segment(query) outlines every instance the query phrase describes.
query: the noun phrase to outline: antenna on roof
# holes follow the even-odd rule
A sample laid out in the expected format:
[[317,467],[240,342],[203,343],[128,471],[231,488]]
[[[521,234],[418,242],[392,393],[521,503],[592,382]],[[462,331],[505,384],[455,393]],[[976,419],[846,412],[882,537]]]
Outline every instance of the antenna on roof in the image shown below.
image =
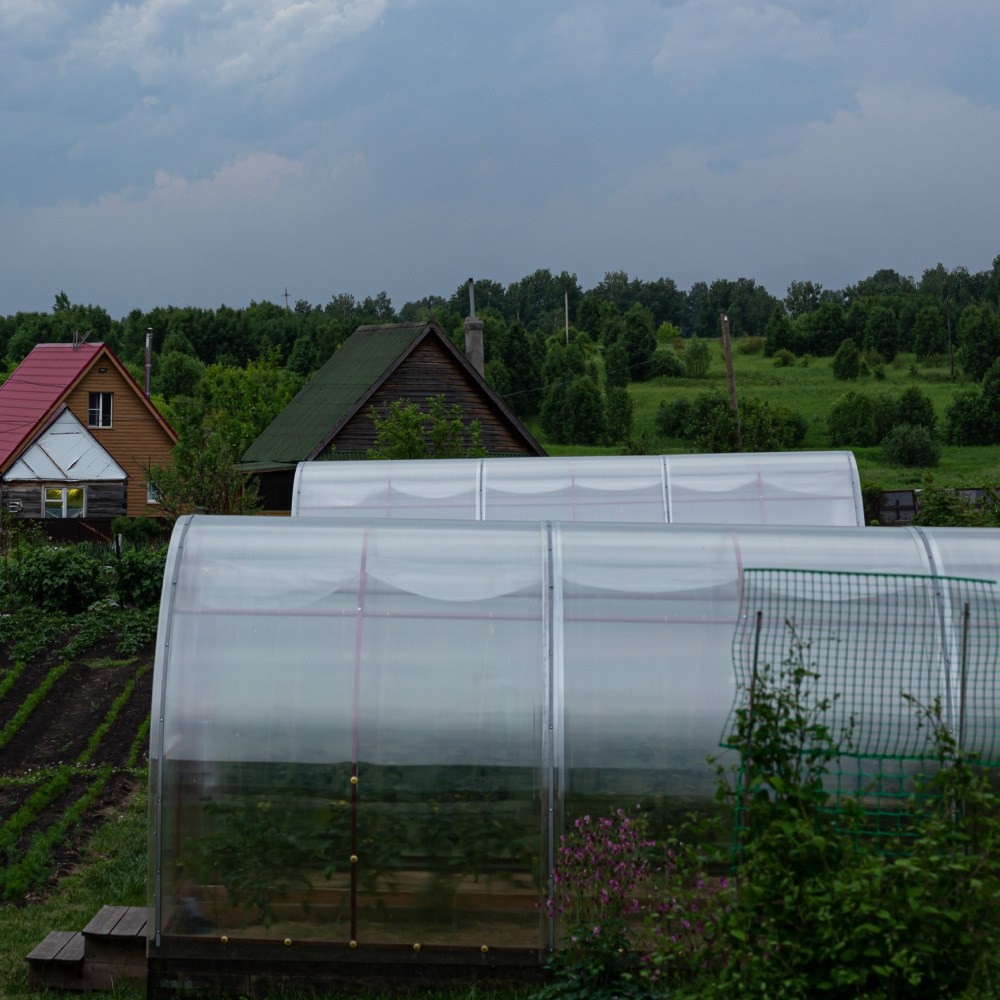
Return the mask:
[[73,337],[72,347],[73,351],[78,350],[87,339],[93,331],[89,329],[86,333],[82,334],[77,330],[75,328],[72,332],[72,339]]

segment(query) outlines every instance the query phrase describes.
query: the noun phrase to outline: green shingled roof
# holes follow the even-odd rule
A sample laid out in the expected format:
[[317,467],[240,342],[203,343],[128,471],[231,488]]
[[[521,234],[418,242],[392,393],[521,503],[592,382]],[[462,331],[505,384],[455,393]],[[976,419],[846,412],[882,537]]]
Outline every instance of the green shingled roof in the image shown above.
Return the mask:
[[248,449],[242,458],[244,463],[294,463],[311,459],[382,381],[409,350],[433,325],[425,323],[410,323],[360,327],[329,359]]

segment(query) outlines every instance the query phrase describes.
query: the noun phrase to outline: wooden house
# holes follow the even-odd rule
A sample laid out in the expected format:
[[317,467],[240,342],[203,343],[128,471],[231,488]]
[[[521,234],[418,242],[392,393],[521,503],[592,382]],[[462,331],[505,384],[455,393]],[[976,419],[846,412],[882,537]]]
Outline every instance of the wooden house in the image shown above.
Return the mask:
[[[429,397],[443,396],[446,405],[459,404],[465,421],[479,420],[487,455],[544,455],[543,449],[486,381],[478,365],[464,355],[434,322],[360,326],[245,452],[240,468],[258,478],[265,511],[290,512],[292,484],[297,463],[304,461],[365,458],[377,439],[370,411],[383,412],[392,401],[403,400],[423,405]],[[481,341],[468,352],[481,363]]]
[[47,343],[36,346],[0,388],[0,501],[5,512],[20,518],[75,520],[105,535],[110,520],[118,516],[159,516],[162,512],[145,471],[152,465],[169,465],[176,434],[115,354],[104,344]]

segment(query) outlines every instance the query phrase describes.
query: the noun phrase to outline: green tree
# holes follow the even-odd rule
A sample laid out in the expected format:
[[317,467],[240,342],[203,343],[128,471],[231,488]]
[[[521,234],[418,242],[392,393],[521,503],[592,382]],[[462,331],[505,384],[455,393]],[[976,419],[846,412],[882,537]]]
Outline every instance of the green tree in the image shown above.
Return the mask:
[[882,304],[876,304],[869,310],[864,335],[864,351],[877,353],[887,361],[891,361],[896,355],[898,347],[898,332],[896,316],[891,308]]
[[962,313],[958,327],[958,359],[965,373],[974,380],[980,381],[990,367],[1000,356],[1000,316],[990,305],[968,306]]
[[630,382],[629,356],[623,340],[617,340],[604,351],[605,379],[605,386],[611,388],[624,387]]
[[835,352],[845,337],[845,320],[843,308],[838,304],[830,302],[821,302],[816,309],[801,319],[801,327],[810,352],[820,356],[829,356]]
[[173,515],[197,509],[210,513],[250,513],[260,508],[256,485],[235,467],[245,450],[284,408],[302,385],[293,373],[279,367],[276,348],[266,358],[249,363],[245,369],[216,363],[206,367],[191,396],[178,396],[170,401],[170,420],[179,434],[170,467],[150,467],[149,476],[160,496],[163,508]]
[[606,389],[606,421],[605,432],[608,442],[612,444],[621,444],[626,442],[631,438],[633,423],[633,403],[627,388],[619,386],[611,386]]
[[773,310],[765,328],[765,336],[764,353],[766,357],[773,357],[778,351],[787,350],[796,353],[796,348],[798,336],[785,310],[779,307]]
[[241,453],[236,448],[227,423],[227,414],[221,410],[206,410],[199,401],[188,397],[176,397],[171,408],[171,417],[179,438],[173,450],[171,466],[150,466],[148,475],[157,492],[161,508],[174,515],[196,511],[213,514],[251,514],[261,509],[256,483],[236,468]]
[[817,309],[820,303],[823,289],[821,284],[810,281],[792,281],[788,287],[784,303],[789,316],[793,318],[812,312]]
[[921,308],[917,314],[914,327],[914,351],[918,359],[922,360],[932,355],[946,354],[948,347],[948,333],[944,314],[938,305],[929,305]]
[[152,381],[156,391],[162,394],[165,400],[169,401],[178,395],[192,396],[206,366],[194,356],[174,350],[161,356]]
[[624,315],[622,339],[628,358],[628,364],[632,379],[639,382],[648,378],[648,364],[657,346],[657,341],[652,311],[636,302]]
[[481,457],[486,454],[481,435],[481,426],[478,420],[465,421],[459,403],[446,405],[443,394],[426,398],[425,409],[415,402],[400,399],[389,403],[382,413],[372,406],[370,413],[376,432],[375,445],[367,452],[370,459],[407,459]]
[[832,368],[834,377],[840,380],[853,380],[857,378],[860,372],[861,358],[856,344],[852,338],[845,338],[841,343],[833,359]]

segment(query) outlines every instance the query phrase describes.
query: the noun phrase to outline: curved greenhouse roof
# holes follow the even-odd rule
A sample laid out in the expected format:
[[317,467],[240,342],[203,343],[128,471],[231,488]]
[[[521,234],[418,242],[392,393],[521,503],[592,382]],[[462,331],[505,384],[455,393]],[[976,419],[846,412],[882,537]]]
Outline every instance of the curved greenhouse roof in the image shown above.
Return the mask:
[[852,451],[745,453],[705,455],[537,457],[438,460],[305,462],[297,466],[292,495],[292,516],[407,517],[485,521],[539,520],[713,524],[864,525],[859,475]]
[[554,934],[542,900],[559,836],[572,817],[641,803],[657,825],[710,803],[715,781],[705,755],[718,753],[732,706],[744,687],[751,650],[778,663],[796,641],[809,651],[810,664],[838,688],[844,711],[858,720],[859,754],[914,756],[900,693],[907,690],[924,702],[939,697],[968,749],[997,758],[997,585],[1000,568],[1000,530],[686,526],[283,519],[196,516],[180,519],[171,539],[157,641],[151,739],[151,955],[217,956],[218,942],[245,942],[267,956],[294,942],[295,957],[374,961],[459,948],[494,961],[540,961]]

